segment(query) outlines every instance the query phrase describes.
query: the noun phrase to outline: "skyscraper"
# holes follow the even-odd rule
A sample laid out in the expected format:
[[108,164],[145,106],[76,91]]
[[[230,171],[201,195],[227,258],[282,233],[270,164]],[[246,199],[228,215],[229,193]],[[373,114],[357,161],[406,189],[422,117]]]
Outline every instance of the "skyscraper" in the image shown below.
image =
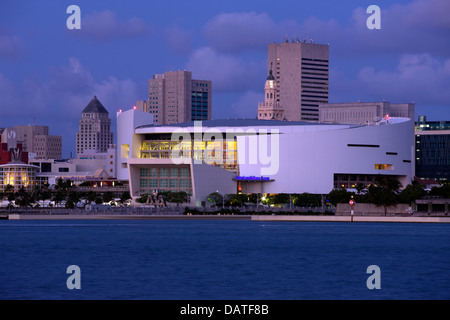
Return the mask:
[[278,44],[268,44],[268,70],[272,69],[274,80],[277,86],[275,103],[276,101],[283,107],[285,120],[294,121],[319,121],[319,103],[327,103],[329,91],[329,45],[309,43],[303,41],[289,42],[288,41]]
[[108,112],[95,95],[94,97],[82,111],[82,116],[79,122],[79,131],[76,135],[76,153],[79,155],[89,150],[90,150],[96,153],[106,153],[110,145],[113,144],[113,134],[111,131],[111,121],[108,115]]
[[172,72],[166,72],[163,74],[156,74],[149,81],[149,96],[147,106],[147,110],[154,115],[154,121],[159,124],[167,124],[178,123],[196,120],[206,120],[211,119],[211,91],[212,93],[211,81],[205,80],[196,80],[192,79],[192,73],[188,71],[176,71]]

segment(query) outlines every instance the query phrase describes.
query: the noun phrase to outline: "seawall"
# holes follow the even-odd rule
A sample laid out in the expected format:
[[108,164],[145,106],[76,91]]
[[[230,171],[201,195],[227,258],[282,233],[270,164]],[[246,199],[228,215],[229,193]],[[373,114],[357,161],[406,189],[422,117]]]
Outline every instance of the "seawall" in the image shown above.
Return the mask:
[[[435,217],[402,216],[368,216],[354,215],[353,218],[353,222],[378,222],[401,223],[450,223],[450,217]],[[262,215],[254,215],[251,217],[252,221],[292,221],[290,222],[299,221],[316,221],[339,222],[352,222],[352,217],[348,215],[346,216],[300,216],[282,215],[278,216]]]
[[[295,222],[352,222],[351,216],[334,216],[330,215],[326,216],[306,215],[105,215],[96,215],[92,214],[88,215],[38,215],[16,214],[7,215],[9,220],[97,220],[120,219],[164,220],[241,220],[262,221]],[[353,223],[364,222],[402,223],[450,223],[450,217],[422,216],[355,216],[353,218]]]

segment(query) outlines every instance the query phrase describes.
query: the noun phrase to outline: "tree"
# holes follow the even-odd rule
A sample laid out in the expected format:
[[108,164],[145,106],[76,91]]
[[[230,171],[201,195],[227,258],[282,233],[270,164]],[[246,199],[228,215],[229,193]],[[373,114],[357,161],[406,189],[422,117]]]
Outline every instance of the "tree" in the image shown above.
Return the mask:
[[103,203],[103,200],[101,196],[97,196],[95,199],[95,203],[99,205]]
[[333,189],[327,196],[328,202],[335,206],[339,203],[348,203],[351,197],[355,193],[347,191],[344,187],[340,189]]
[[209,194],[207,198],[208,201],[215,204],[215,206],[222,206],[224,200],[223,196],[219,193],[218,192],[214,192],[210,194]]
[[108,203],[112,201],[114,198],[113,193],[109,191],[103,194],[103,201],[104,203]]
[[171,191],[167,191],[159,193],[164,196],[167,202],[173,203],[177,203],[178,204],[187,202],[187,193],[184,191],[175,192]]
[[268,204],[273,205],[277,205],[290,204],[291,197],[289,194],[285,193],[279,193],[277,194],[270,195],[267,197],[268,203]]
[[252,193],[254,194],[249,194],[248,197],[248,201],[249,203],[256,204],[260,201],[261,201],[262,195],[257,193]]
[[142,194],[138,199],[137,197],[136,202],[141,203],[143,204],[147,202],[149,195],[147,194]]
[[120,197],[120,201],[123,205],[127,200],[131,199],[131,196],[129,192],[128,191],[124,191],[121,195]]
[[244,206],[247,201],[248,203],[248,195],[246,194],[227,194],[226,197],[226,205],[232,206],[235,207]]
[[322,200],[322,196],[319,194],[301,193],[303,194],[296,194],[292,195],[293,200],[293,204],[296,206],[305,207],[315,207],[315,206],[319,207],[321,204]]
[[5,188],[5,193],[12,193],[14,190],[14,186],[10,184],[8,184]]
[[363,183],[359,182],[355,185],[355,188],[357,192],[358,195],[360,195],[362,191],[363,190],[365,189],[365,185]]
[[73,209],[75,208],[75,204],[72,199],[69,198],[66,202],[65,207],[65,208],[69,209]]
[[405,187],[400,193],[399,196],[399,202],[404,203],[411,204],[412,202],[425,196],[427,193],[423,186],[420,185],[416,183],[417,184],[410,184]]
[[444,183],[439,187],[432,187],[429,193],[430,195],[443,197],[444,198],[450,198],[450,183]]
[[90,204],[95,201],[96,197],[96,195],[94,191],[89,191],[86,196],[86,199],[88,202]]
[[399,200],[399,198],[397,194],[399,190],[401,184],[398,180],[392,177],[388,176],[383,176],[379,175],[375,184],[370,185],[368,189],[368,197],[371,203],[375,204],[377,206],[383,206],[385,217],[387,214],[387,207],[397,204]]
[[[78,203],[79,202],[81,198],[81,194],[79,192],[75,191],[70,191],[67,197],[66,208],[74,208],[76,203]],[[73,207],[71,207],[71,204],[73,204]],[[69,203],[70,201],[70,205]]]

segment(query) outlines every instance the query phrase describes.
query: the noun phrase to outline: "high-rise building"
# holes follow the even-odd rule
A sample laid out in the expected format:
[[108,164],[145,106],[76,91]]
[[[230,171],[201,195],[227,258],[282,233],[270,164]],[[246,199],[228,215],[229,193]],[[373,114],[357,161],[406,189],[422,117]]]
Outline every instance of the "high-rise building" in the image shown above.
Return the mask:
[[76,150],[77,156],[86,152],[102,153],[106,153],[108,149],[113,143],[113,134],[111,131],[111,121],[108,115],[108,112],[95,95],[94,97],[82,111],[82,116],[79,122],[79,131],[76,135]]
[[148,102],[146,106],[148,112],[154,115],[154,121],[158,124],[170,124],[196,120],[206,120],[211,119],[211,99],[212,87],[211,81],[207,80],[196,80],[192,79],[192,73],[188,71],[173,71],[162,74],[156,74],[149,81],[149,95]]
[[272,69],[275,83],[276,81],[276,95],[275,102],[280,103],[284,111],[284,117],[289,121],[319,121],[319,103],[328,103],[329,89],[329,46],[327,45],[310,43],[297,41],[293,42],[286,42],[278,44],[276,43],[268,45],[268,70]]
[[415,126],[415,150],[416,158],[415,162],[416,176],[421,179],[432,179],[440,181],[446,181],[450,180],[450,121],[427,121],[426,116],[419,116]]

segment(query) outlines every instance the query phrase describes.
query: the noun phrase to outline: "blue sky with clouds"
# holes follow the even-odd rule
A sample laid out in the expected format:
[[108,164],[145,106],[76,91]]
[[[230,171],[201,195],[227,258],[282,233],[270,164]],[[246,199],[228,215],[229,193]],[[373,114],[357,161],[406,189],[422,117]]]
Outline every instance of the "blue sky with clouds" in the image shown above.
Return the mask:
[[[213,80],[213,118],[255,117],[258,102],[263,100],[263,91],[267,70],[267,44],[297,37],[330,44],[330,102],[377,101],[416,102],[416,115],[426,115],[431,120],[450,120],[450,0],[371,0],[339,1],[327,0],[305,1],[194,0],[190,1],[116,0],[101,1],[73,0],[69,1],[57,0],[0,0],[0,127],[34,123],[49,126],[51,134],[63,135],[63,156],[68,157],[75,149],[75,135],[82,110],[95,94],[108,110],[114,124],[117,110],[132,107],[136,100],[146,99],[148,80],[153,74],[173,70],[191,70],[194,78]],[[381,30],[370,30],[366,28],[367,7],[374,4],[381,8]],[[81,8],[81,30],[67,30],[67,7],[74,4]]]

